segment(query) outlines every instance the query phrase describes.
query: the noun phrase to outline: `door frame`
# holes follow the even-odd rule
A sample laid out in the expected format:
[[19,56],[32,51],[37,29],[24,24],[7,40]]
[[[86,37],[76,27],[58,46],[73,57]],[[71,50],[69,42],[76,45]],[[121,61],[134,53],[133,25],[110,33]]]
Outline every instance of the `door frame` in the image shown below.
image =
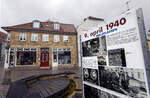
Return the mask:
[[[40,54],[40,67],[44,67],[45,68],[50,67],[49,64],[49,55],[50,51],[49,53],[49,48],[39,48],[41,49]],[[44,53],[44,62],[48,64],[46,65],[47,64],[43,65],[42,64],[42,55]],[[42,49],[44,49],[44,52],[42,53]],[[48,60],[47,57],[47,53],[48,55]]]
[[[54,69],[58,69],[58,48],[53,48],[52,51],[52,68]],[[54,61],[54,52],[56,52],[56,61]]]

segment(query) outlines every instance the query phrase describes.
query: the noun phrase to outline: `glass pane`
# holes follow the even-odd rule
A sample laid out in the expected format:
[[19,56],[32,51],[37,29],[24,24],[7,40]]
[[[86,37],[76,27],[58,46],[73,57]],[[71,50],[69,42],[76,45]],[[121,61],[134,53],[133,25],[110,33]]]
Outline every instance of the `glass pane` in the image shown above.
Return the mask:
[[49,56],[50,55],[46,54],[46,62],[50,61],[49,60]]
[[57,51],[57,48],[53,48],[53,51]]
[[53,62],[57,62],[57,52],[53,52]]
[[58,54],[58,63],[61,64],[71,64],[71,52],[69,51],[59,51]]
[[42,62],[44,62],[44,54],[42,54]]

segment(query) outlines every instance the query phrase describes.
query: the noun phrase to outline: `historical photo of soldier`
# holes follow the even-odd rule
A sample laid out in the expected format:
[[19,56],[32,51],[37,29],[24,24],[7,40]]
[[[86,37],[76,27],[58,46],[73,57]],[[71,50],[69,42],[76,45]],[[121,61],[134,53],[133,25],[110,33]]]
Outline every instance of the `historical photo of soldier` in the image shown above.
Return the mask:
[[110,66],[117,66],[126,67],[126,61],[125,54],[125,50],[122,48],[119,49],[109,50],[108,51],[109,65]]
[[126,68],[120,67],[109,67],[99,66],[99,84],[100,86],[122,94],[136,98],[147,98],[147,94],[145,82],[144,75],[144,71],[141,69]]
[[98,64],[101,65],[106,65],[106,61],[107,49],[106,40],[106,36],[101,36],[103,37],[100,37],[86,41],[82,43],[83,57],[96,56],[98,57]]

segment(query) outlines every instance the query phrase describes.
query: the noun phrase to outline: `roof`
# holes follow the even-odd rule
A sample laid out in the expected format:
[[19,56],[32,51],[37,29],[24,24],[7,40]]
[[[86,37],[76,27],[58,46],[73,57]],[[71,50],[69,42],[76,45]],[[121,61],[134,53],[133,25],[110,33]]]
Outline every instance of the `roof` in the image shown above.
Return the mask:
[[7,37],[7,34],[0,31],[0,41],[5,41]]
[[94,16],[90,16],[86,18],[84,18],[84,21],[88,20],[86,19],[97,20],[104,21],[104,19],[95,17]]
[[7,34],[0,31],[0,37],[7,37]]
[[2,28],[7,31],[9,32],[10,31],[14,31],[21,30],[28,31],[41,32],[45,32],[43,31],[50,32],[61,32],[72,33],[76,33],[76,30],[74,24],[67,24],[59,23],[60,25],[60,30],[56,30],[54,29],[54,25],[56,22],[47,21],[45,22],[40,22],[40,26],[42,27],[38,28],[33,28],[32,26],[33,22],[22,24],[13,26],[3,27]]

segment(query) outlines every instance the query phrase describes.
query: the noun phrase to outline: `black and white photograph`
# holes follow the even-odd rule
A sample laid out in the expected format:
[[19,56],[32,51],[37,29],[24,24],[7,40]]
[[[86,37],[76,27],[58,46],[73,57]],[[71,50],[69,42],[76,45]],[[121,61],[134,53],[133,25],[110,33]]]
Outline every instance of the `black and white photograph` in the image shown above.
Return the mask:
[[119,97],[114,95],[103,91],[102,90],[98,90],[98,95],[99,97],[97,98],[121,98]]
[[101,90],[88,85],[84,84],[84,95],[85,97],[83,98],[121,98],[119,97],[114,95]]
[[119,49],[109,50],[108,51],[109,65],[110,66],[117,66],[126,67],[126,61],[125,54],[125,50],[122,48]]
[[97,38],[83,42],[82,45],[83,53],[83,57],[97,56],[98,58],[98,64],[101,65],[106,65],[106,60],[107,50],[106,41],[106,37],[104,36]]
[[84,85],[84,94],[85,98],[99,98],[98,93],[98,89],[95,88],[91,86],[86,85],[85,83]]
[[98,85],[98,70],[94,69],[84,68],[83,71],[84,76],[83,74],[84,77],[84,81],[86,81],[96,85]]
[[99,83],[101,87],[106,88],[113,91],[129,96],[136,98],[147,98],[147,92],[145,83],[144,74],[144,70],[140,69],[127,68],[117,67],[107,67],[99,66],[99,79],[100,83]]

